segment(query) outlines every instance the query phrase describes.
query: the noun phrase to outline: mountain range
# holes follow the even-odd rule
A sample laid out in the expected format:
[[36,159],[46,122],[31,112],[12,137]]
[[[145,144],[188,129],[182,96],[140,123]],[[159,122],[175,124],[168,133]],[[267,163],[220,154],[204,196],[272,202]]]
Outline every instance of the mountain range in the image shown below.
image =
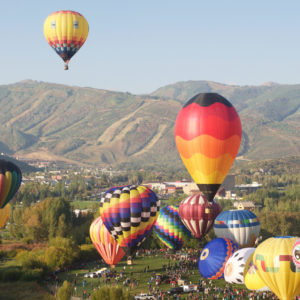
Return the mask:
[[275,159],[287,156],[300,156],[300,84],[292,85],[269,83],[259,86],[247,86],[229,85],[208,81],[192,81],[180,82],[162,87],[150,94],[141,95],[83,87],[76,87],[28,80],[12,84],[0,86],[0,152],[10,155],[31,158],[51,160],[59,160],[74,164],[104,167],[115,167],[138,168],[157,167],[164,168],[169,167],[177,169],[184,168],[176,149],[174,138],[174,126],[177,115],[183,104],[198,92],[216,92],[228,99],[235,107],[240,115],[243,131],[242,143],[237,159],[250,160]]

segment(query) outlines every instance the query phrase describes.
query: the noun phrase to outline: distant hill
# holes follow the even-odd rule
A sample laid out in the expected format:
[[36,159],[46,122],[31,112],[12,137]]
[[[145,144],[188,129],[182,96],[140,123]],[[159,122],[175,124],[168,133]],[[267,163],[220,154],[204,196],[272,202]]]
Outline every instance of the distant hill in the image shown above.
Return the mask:
[[0,152],[23,157],[65,161],[69,163],[99,166],[119,166],[136,168],[147,167],[170,167],[174,169],[184,168],[176,149],[174,139],[174,124],[179,110],[188,99],[199,92],[216,92],[221,94],[234,104],[241,117],[243,129],[243,144],[240,150],[240,158],[252,160],[278,158],[286,156],[300,156],[300,85],[285,85],[270,83],[260,86],[242,86],[228,85],[206,81],[190,81],[177,83],[163,87],[148,95],[141,95],[88,88],[82,88],[27,80],[14,84],[0,86]]

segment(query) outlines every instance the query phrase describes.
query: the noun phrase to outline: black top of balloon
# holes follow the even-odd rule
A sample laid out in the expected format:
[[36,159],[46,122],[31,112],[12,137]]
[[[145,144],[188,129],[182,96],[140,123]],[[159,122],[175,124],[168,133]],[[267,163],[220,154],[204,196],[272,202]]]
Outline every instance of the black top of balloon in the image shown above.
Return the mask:
[[216,102],[222,103],[223,104],[229,107],[232,107],[232,104],[226,99],[222,96],[216,93],[199,93],[190,99],[183,107],[185,107],[192,103],[196,103],[201,106],[204,107],[209,106]]
[[18,166],[17,166],[13,163],[10,161],[5,160],[1,159],[0,160],[0,174],[5,174],[6,171],[12,172],[14,171],[21,174],[21,171]]

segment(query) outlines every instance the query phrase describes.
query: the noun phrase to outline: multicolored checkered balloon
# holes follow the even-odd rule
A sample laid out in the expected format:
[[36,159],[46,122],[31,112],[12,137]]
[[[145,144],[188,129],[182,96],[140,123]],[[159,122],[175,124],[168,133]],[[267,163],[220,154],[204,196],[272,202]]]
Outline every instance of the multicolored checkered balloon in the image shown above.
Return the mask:
[[179,207],[174,205],[169,205],[171,206],[161,207],[158,218],[154,226],[154,231],[159,239],[170,249],[178,250],[182,248],[184,244],[184,237],[188,238],[190,236],[190,232],[186,228],[180,219],[179,212]]
[[100,201],[100,215],[105,225],[108,230],[118,243],[125,251],[131,257],[150,233],[158,217],[160,202],[155,194],[152,190],[145,186],[137,185],[139,186],[131,185],[132,186],[114,187],[107,191]]

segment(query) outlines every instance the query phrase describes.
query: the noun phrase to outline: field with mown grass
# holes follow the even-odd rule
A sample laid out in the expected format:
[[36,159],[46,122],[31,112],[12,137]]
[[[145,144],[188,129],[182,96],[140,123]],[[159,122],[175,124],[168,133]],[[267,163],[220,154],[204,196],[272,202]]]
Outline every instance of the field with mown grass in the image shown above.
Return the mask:
[[[127,265],[127,260],[122,260],[115,268],[118,274],[126,267],[124,276],[119,282],[119,286],[123,286],[123,282],[127,276],[131,279],[136,279],[138,283],[137,286],[133,287],[128,286],[131,295],[136,295],[142,292],[148,293],[148,282],[153,271],[157,274],[166,274],[166,272],[162,265],[168,265],[169,260],[159,256],[146,256],[144,257],[139,257],[134,260],[132,267]],[[85,278],[84,275],[89,272],[97,271],[103,267],[107,267],[107,265],[94,262],[87,265],[83,268],[60,273],[58,276],[61,285],[65,279],[73,283],[77,273],[76,288],[76,293],[74,292],[75,296],[82,297],[84,289],[87,291],[87,294],[92,293],[93,289],[105,285],[105,278]],[[189,274],[182,274],[184,279],[189,283],[198,284],[200,279],[202,279],[197,268],[193,269],[189,270]],[[159,287],[160,290],[166,291],[170,289],[172,285],[162,283]],[[226,284],[224,280],[220,280],[215,282],[217,286],[222,287]],[[188,299],[188,294],[182,294],[181,299]],[[171,265],[180,264],[180,262],[171,260]],[[149,271],[144,272],[145,267],[149,267]],[[83,287],[83,280],[87,281],[85,287]],[[152,283],[152,287],[155,287],[155,283]]]

